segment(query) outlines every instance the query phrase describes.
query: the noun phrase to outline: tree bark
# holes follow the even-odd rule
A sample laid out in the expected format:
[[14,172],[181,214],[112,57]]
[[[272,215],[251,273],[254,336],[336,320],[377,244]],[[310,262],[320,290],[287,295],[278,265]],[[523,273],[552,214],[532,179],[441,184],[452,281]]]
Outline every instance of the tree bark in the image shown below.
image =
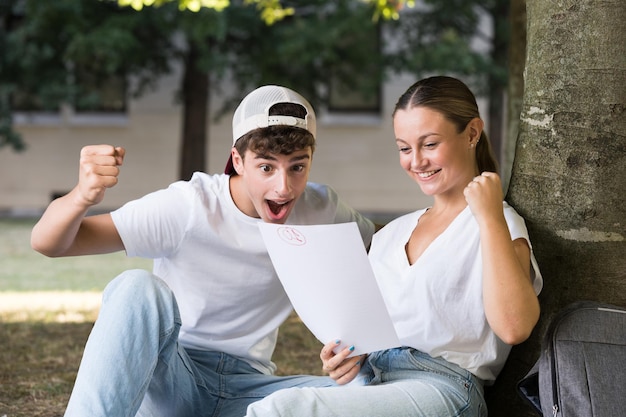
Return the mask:
[[181,180],[189,180],[195,171],[204,171],[206,167],[207,129],[207,116],[209,108],[209,74],[199,68],[199,53],[194,43],[190,42],[188,53],[185,62],[182,93],[183,97],[183,118],[180,168],[179,175]]
[[626,184],[626,49],[626,9],[622,0],[569,0],[558,2],[539,0],[527,0],[528,31],[524,97],[520,119],[520,130],[507,199],[526,220],[534,250],[544,278],[544,287],[540,297],[542,312],[539,324],[528,341],[514,348],[505,368],[490,394],[490,416],[533,416],[530,408],[524,404],[515,391],[515,384],[526,372],[539,356],[540,341],[548,323],[557,311],[576,300],[596,300],[626,307],[626,206],[624,199]]

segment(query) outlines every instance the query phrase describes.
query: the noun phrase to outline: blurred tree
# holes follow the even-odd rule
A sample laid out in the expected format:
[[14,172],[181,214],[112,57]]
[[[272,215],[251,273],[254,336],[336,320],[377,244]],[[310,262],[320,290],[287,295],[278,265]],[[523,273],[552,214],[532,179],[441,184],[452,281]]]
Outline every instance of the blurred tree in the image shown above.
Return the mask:
[[[373,7],[374,18],[401,20],[403,24],[397,27],[403,36],[400,69],[413,68],[419,76],[432,71],[448,70],[463,75],[485,77],[482,90],[489,95],[489,134],[493,141],[496,154],[502,156],[502,133],[504,121],[504,93],[507,82],[507,56],[510,26],[509,13],[511,0],[496,0],[478,1],[456,0],[439,1],[435,0],[359,0]],[[204,7],[222,10],[230,6],[229,0],[117,0],[121,4],[129,5],[140,10],[146,6],[177,2],[180,8],[197,11]],[[255,4],[261,12],[261,17],[266,23],[271,24],[295,13],[298,8],[298,2],[274,0],[244,0],[249,4]],[[488,44],[490,51],[487,59],[483,53],[472,50],[469,46],[476,37]],[[480,20],[482,14],[491,17],[491,36],[484,33]],[[400,19],[400,11],[406,7],[413,8],[418,3],[420,9],[415,13],[404,13]],[[284,7],[282,3],[289,3],[291,7]]]
[[524,86],[524,73],[526,53],[526,0],[512,0],[510,10],[510,37],[508,57],[508,72],[506,118],[506,133],[502,145],[502,178],[504,191],[508,189],[511,170],[513,163],[519,127],[519,119],[522,105]]
[[5,81],[15,75],[11,73],[7,60],[8,42],[8,32],[14,28],[16,17],[12,11],[12,4],[5,1],[0,1],[0,148],[8,146],[17,151],[25,150],[25,144],[20,135],[12,129],[12,114],[11,110],[10,99],[14,85]]
[[[87,110],[100,107],[103,98],[94,87],[113,80],[132,96],[139,96],[163,74],[168,72],[173,50],[170,44],[174,27],[171,13],[153,10],[140,14],[132,10],[119,8],[115,3],[87,0],[58,0],[51,2],[12,0],[2,0],[0,4],[1,46],[0,53],[0,146],[9,144],[16,150],[25,148],[22,140],[12,129],[10,115],[16,106],[27,110],[58,111],[61,104],[70,104],[73,108]],[[132,76],[133,84],[125,84]],[[117,107],[125,106],[122,101]]]
[[[248,87],[270,82],[286,85],[300,91],[318,105],[328,96],[323,91],[329,80],[365,91],[372,88],[358,86],[358,80],[374,85],[380,82],[382,72],[378,64],[378,44],[371,42],[376,26],[369,6],[349,0],[336,1],[320,0],[301,2],[303,7],[283,20],[281,26],[269,26],[261,20],[255,7],[249,7],[240,2],[221,12],[210,8],[203,8],[196,12],[178,9],[175,3],[167,2],[160,7],[146,8],[140,12],[119,6],[114,2],[61,0],[53,2],[6,0],[3,4],[3,21],[15,21],[0,39],[7,45],[2,50],[3,71],[0,79],[7,116],[18,98],[20,102],[38,110],[56,110],[65,102],[76,109],[88,109],[102,103],[102,99],[88,87],[112,80],[132,80],[126,86],[132,96],[141,94],[176,61],[183,62],[183,74],[179,95],[183,108],[180,178],[189,178],[194,171],[205,169],[210,91],[220,91],[220,81],[228,75],[239,89],[226,103],[230,106]],[[354,73],[365,73],[368,77],[355,77]],[[18,136],[6,136],[16,143]],[[10,127],[10,115],[5,125]]]
[[[494,75],[499,66],[493,65],[486,55],[471,51],[468,44],[479,23],[476,7],[459,3],[453,11],[434,2],[418,13],[406,13],[406,18],[395,21],[403,5],[413,5],[412,1],[337,0],[294,0],[284,9],[278,0],[242,0],[233,2],[214,0],[117,0],[118,4],[130,4],[141,12],[117,6],[115,2],[85,0],[48,2],[21,0],[4,0],[21,20],[20,24],[8,32],[5,56],[10,71],[3,71],[0,84],[15,97],[17,85],[22,99],[30,99],[45,110],[66,102],[79,110],[97,104],[101,97],[82,88],[86,83],[98,85],[104,80],[133,80],[131,95],[139,94],[178,60],[183,63],[183,76],[178,96],[183,104],[181,154],[179,177],[186,180],[195,171],[205,169],[210,91],[220,93],[221,80],[227,76],[236,83],[235,99],[252,86],[268,83],[282,84],[300,91],[318,107],[331,107],[332,92],[358,92],[367,102],[379,93],[385,70],[391,68],[401,71],[407,68],[417,74],[430,71],[455,73],[474,76],[482,70]],[[391,32],[399,42],[392,48],[382,48],[380,38]],[[224,101],[232,106],[233,96]],[[415,30],[416,20],[423,29]]]
[[278,23],[270,26],[263,25],[255,27],[249,26],[246,31],[236,31],[233,35],[238,39],[233,43],[235,48],[243,48],[235,51],[238,58],[245,57],[230,69],[242,87],[263,84],[283,84],[297,90],[319,107],[332,107],[332,90],[357,91],[364,99],[377,94],[383,79],[386,63],[384,54],[381,48],[379,24],[372,20],[372,8],[353,0],[305,0],[299,2],[294,14],[286,17]]
[[[306,16],[325,16],[325,20],[314,22],[309,21],[297,31],[298,37],[306,37],[305,32],[313,35],[306,40],[306,46],[315,45],[333,46],[337,40],[328,38],[336,33],[327,29],[336,25],[347,26],[354,24],[354,32],[364,31],[358,24],[364,25],[368,17],[373,17],[375,23],[382,16],[393,47],[375,64],[401,71],[409,71],[419,77],[436,72],[452,73],[474,81],[473,86],[479,94],[489,96],[488,132],[496,154],[503,166],[503,173],[507,178],[511,163],[504,158],[504,143],[512,141],[514,137],[504,136],[505,115],[505,93],[507,85],[507,66],[510,24],[510,0],[490,0],[484,1],[450,0],[446,1],[426,0],[419,2],[411,0],[358,0],[339,2],[335,11],[329,1],[316,1],[244,0],[244,4],[254,4],[261,14],[261,18],[269,25],[279,22],[277,32],[288,33],[294,26],[285,24],[292,17],[300,21]],[[198,11],[205,9],[221,11],[236,8],[238,3],[225,0],[117,0],[121,4],[129,5],[139,10],[147,6],[159,6],[170,3],[178,4],[180,9]],[[341,13],[349,4],[352,10],[371,10],[370,14],[365,14],[356,20],[334,19],[330,16],[355,17]],[[306,52],[312,48],[305,48],[295,62],[310,64]],[[299,87],[311,97],[315,96],[320,89],[310,89],[311,84]],[[309,66],[321,78],[327,74],[318,65]],[[482,43],[487,52],[477,50],[472,45],[477,42]],[[483,19],[486,15],[492,27],[486,32]],[[323,10],[317,13],[308,12],[314,4]],[[345,87],[355,88],[354,83],[345,78]],[[380,81],[380,75],[372,78],[371,87]],[[357,56],[364,49],[355,44]],[[280,62],[269,66],[276,70]],[[324,50],[322,54],[329,58],[329,54]],[[370,7],[359,8],[359,3]],[[261,59],[257,62],[265,63],[267,59]],[[320,28],[309,32],[308,28]],[[347,52],[355,51],[352,46]]]
[[[295,89],[305,96],[318,108],[329,103],[328,87],[330,79],[347,88],[354,88],[360,91],[372,91],[372,85],[379,85],[382,78],[382,65],[379,60],[378,45],[371,42],[371,33],[376,30],[376,23],[371,20],[371,7],[348,0],[308,0],[299,2],[294,13],[284,16],[279,24],[268,25],[261,20],[256,9],[241,3],[233,4],[222,12],[203,10],[193,13],[183,12],[180,27],[185,36],[187,47],[183,54],[185,64],[182,91],[184,104],[181,178],[189,178],[194,171],[205,169],[207,134],[207,120],[210,92],[219,91],[220,81],[227,76],[236,86],[234,96],[224,98],[225,106],[214,113],[221,115],[241,99],[241,92],[263,84],[279,84]],[[212,25],[207,25],[206,14],[212,15]],[[354,77],[359,73],[368,76]]]
[[[126,6],[130,6],[136,10],[141,10],[146,6],[154,6],[158,7],[164,4],[171,3],[177,3],[180,10],[190,10],[196,12],[204,8],[213,9],[217,11],[222,11],[230,6],[230,0],[117,0],[119,5]],[[270,25],[282,19],[295,13],[295,6],[283,7],[281,0],[244,0],[244,4],[255,5],[261,13],[261,19]],[[374,7],[374,19],[376,20],[382,16],[386,20],[399,18],[399,11],[405,6],[413,7],[415,4],[415,0],[357,0],[363,3],[368,4]]]
[[478,95],[489,97],[489,109],[486,117],[489,136],[498,159],[502,161],[503,130],[505,117],[505,92],[507,85],[507,66],[510,25],[510,0],[483,0],[479,1],[457,0],[440,1],[436,0],[424,0],[411,9],[406,10],[393,28],[393,43],[396,47],[395,66],[399,70],[412,72],[421,77],[432,73],[445,72],[455,74],[467,80]]

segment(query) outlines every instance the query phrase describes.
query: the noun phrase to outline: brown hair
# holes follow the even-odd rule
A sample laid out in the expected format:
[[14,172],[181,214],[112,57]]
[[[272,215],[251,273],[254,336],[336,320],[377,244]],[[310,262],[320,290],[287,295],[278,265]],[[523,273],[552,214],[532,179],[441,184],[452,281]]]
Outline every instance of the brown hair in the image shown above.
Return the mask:
[[[393,117],[398,110],[406,110],[416,107],[426,107],[440,113],[457,127],[457,132],[462,132],[471,120],[480,116],[475,97],[468,87],[458,79],[446,76],[435,76],[418,81],[412,85],[398,100],[392,114]],[[485,131],[483,131],[477,144],[476,151],[476,159],[479,172],[489,171],[497,173],[498,165]]]
[[[237,140],[235,147],[243,159],[246,149],[261,155],[274,154],[279,154],[288,155],[296,151],[310,147],[313,153],[315,149],[315,139],[313,135],[305,129],[297,127],[282,125],[275,125],[256,129],[249,132]],[[269,111],[269,115],[275,115],[292,116],[304,119],[307,114],[306,108],[301,105],[294,103],[279,103],[272,106]]]

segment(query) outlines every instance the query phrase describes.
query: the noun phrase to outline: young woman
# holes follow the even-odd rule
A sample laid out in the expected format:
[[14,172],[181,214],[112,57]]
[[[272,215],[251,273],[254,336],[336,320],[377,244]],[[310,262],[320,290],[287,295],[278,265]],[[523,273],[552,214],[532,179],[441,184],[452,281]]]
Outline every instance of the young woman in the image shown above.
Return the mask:
[[393,113],[393,126],[402,167],[427,195],[433,196],[433,206],[396,218],[374,236],[369,257],[403,347],[349,358],[350,349],[333,354],[336,342],[328,343],[321,352],[324,370],[340,384],[355,382],[344,388],[317,388],[289,389],[278,392],[248,407],[248,416],[472,416],[487,416],[482,386],[493,382],[502,368],[511,348],[527,339],[539,318],[538,294],[542,286],[542,279],[533,255],[524,221],[503,199],[501,182],[474,96],[464,83],[454,78],[439,76],[418,81],[401,96]]

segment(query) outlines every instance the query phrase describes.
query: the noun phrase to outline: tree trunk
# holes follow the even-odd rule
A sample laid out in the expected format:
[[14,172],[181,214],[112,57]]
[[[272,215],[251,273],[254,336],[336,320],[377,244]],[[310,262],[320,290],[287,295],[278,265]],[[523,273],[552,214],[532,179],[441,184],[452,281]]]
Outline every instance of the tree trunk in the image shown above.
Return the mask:
[[507,199],[526,220],[532,242],[544,279],[544,288],[540,296],[542,312],[539,324],[528,341],[514,348],[505,368],[490,394],[490,416],[533,416],[530,408],[523,403],[515,391],[515,382],[521,378],[539,356],[540,340],[548,323],[555,313],[575,300],[596,300],[626,307],[626,205],[623,197],[626,186],[626,49],[626,9],[622,0],[608,0],[601,2],[585,0],[555,2],[540,0],[527,0],[528,30],[525,88],[520,123],[520,131]]
[[180,172],[180,179],[189,180],[195,171],[202,171],[206,170],[207,125],[209,82],[209,74],[199,68],[199,54],[195,45],[190,41],[188,54],[186,58],[183,79],[183,117]]

